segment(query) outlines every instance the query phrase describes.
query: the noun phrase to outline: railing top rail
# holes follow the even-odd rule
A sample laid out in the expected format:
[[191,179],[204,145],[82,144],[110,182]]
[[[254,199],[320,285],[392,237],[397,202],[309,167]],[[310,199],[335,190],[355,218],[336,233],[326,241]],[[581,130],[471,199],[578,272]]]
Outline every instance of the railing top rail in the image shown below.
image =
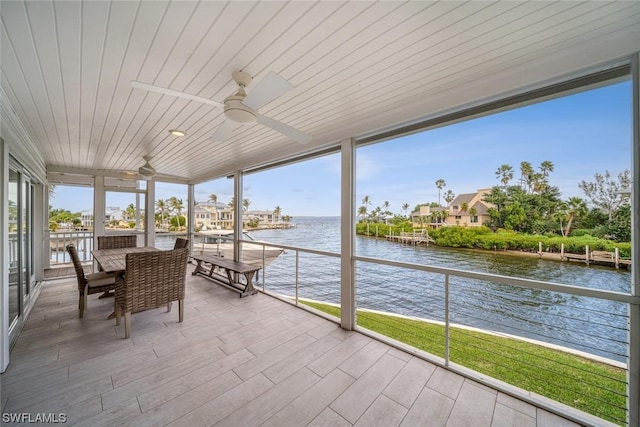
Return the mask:
[[[513,277],[494,274],[469,271],[450,268],[411,263],[359,256],[355,256],[353,260],[417,270],[459,277],[488,281],[501,284],[536,289],[546,290],[581,296],[590,297],[636,305],[640,305],[640,297],[620,292],[602,290],[562,284],[531,279]],[[324,251],[256,240],[240,240],[241,243],[255,244],[296,251],[338,258],[342,256],[339,253]]]
[[354,260],[359,261],[417,270],[453,276],[489,281],[502,284],[536,289],[547,290],[581,296],[592,297],[607,300],[627,303],[636,305],[640,305],[640,297],[619,292],[580,287],[530,279],[513,277],[493,274],[468,271],[444,267],[440,267],[395,261],[359,256],[355,256]]
[[[338,253],[299,247],[295,246],[286,245],[258,240],[250,240],[243,239],[239,240],[240,243],[255,244],[263,246],[267,246],[275,248],[297,251],[319,255],[339,258],[341,255]],[[233,238],[222,236],[215,236],[222,240],[227,240],[231,241]],[[193,234],[198,235],[198,232]]]

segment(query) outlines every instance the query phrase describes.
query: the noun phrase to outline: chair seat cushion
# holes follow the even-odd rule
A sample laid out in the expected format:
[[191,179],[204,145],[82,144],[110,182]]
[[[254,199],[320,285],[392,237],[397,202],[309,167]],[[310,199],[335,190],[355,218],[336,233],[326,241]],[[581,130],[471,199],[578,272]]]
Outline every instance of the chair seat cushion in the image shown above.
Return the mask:
[[115,284],[116,275],[113,273],[98,272],[96,273],[89,274],[85,276],[89,287],[94,287],[107,285],[111,284]]

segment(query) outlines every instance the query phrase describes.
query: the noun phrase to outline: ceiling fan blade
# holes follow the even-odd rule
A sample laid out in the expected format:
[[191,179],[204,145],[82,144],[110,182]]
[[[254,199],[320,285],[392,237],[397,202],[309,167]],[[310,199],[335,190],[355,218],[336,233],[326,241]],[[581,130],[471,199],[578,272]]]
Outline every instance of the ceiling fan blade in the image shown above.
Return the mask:
[[277,121],[262,115],[257,115],[257,122],[262,124],[300,143],[306,144],[312,140],[312,136],[308,135],[303,132]]
[[250,92],[242,102],[245,105],[254,110],[258,110],[263,106],[283,95],[290,90],[294,88],[289,82],[275,72],[270,71],[256,86],[252,88]]
[[218,126],[211,139],[215,141],[223,141],[229,138],[231,134],[235,127],[234,123],[230,120],[225,120],[222,124]]
[[136,81],[131,81],[131,86],[135,88],[146,90],[163,94],[170,95],[199,102],[211,105],[218,107],[224,107],[223,104],[206,98],[193,95],[165,88],[144,83]]

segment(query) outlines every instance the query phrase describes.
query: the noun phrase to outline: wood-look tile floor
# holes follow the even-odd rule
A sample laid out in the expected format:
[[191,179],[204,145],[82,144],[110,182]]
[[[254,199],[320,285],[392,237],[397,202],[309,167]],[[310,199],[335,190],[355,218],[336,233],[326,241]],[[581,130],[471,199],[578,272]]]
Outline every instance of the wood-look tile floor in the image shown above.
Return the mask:
[[491,389],[358,333],[344,331],[332,322],[263,294],[240,299],[237,294],[200,277],[188,274],[184,323],[177,323],[177,304],[172,312],[160,309],[134,314],[132,322],[132,337],[125,341],[123,328],[107,318],[113,307],[113,300],[90,296],[85,319],[77,319],[78,293],[75,279],[47,282],[11,354],[11,365],[0,378],[2,413],[65,414],[68,425],[97,426],[103,425],[158,426],[432,426],[576,426],[572,422]]

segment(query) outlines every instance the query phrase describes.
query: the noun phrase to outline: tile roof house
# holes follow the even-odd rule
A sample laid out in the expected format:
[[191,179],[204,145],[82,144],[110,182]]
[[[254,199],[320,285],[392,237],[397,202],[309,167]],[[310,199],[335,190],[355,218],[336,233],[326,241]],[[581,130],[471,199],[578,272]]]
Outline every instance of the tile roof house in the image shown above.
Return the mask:
[[490,219],[488,211],[493,205],[490,203],[483,201],[484,196],[490,192],[490,189],[480,189],[474,193],[467,193],[458,195],[451,203],[448,207],[447,223],[450,225],[471,226],[483,226]]

